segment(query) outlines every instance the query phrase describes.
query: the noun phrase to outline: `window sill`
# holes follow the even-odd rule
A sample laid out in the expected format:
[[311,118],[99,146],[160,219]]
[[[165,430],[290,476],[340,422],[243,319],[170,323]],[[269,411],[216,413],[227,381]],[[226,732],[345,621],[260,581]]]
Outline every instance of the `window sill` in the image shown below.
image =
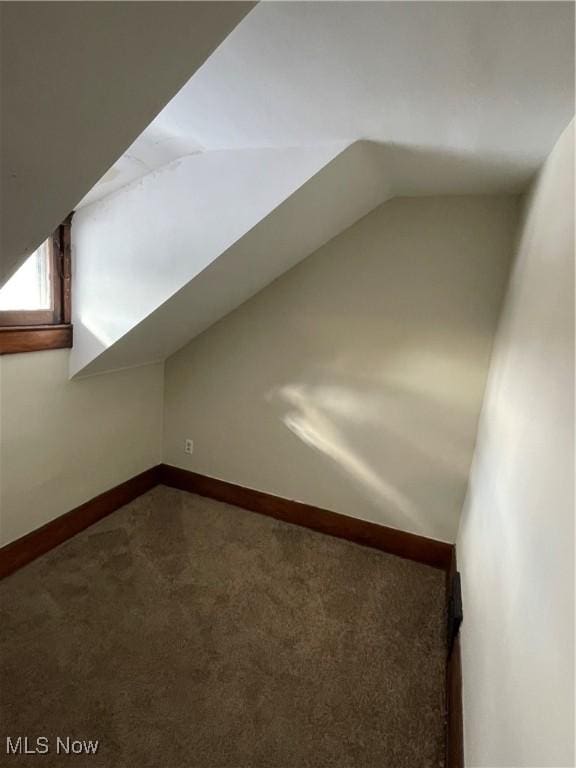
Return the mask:
[[56,325],[14,326],[0,326],[0,355],[66,348],[72,347],[73,335],[73,328],[71,324]]

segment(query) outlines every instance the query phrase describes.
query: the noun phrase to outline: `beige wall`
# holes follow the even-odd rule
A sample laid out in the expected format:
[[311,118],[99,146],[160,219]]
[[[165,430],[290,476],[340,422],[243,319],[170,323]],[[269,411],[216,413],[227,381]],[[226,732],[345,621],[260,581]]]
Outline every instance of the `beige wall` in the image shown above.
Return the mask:
[[574,767],[574,159],[573,126],[562,137],[547,162],[531,196],[497,341],[482,416],[469,492],[458,538],[458,560],[463,579],[464,619],[462,636],[466,764],[470,768],[505,766],[549,768]]
[[7,543],[159,462],[161,451],[163,381],[163,365],[159,364],[117,372],[77,381],[68,381],[68,350],[58,350],[0,357],[0,544]]
[[[194,340],[166,362],[164,461],[240,484],[442,540],[454,541],[464,495],[491,346],[508,272],[516,221],[516,197],[476,197],[399,198],[381,206]],[[193,456],[182,451],[187,436],[196,442]]]

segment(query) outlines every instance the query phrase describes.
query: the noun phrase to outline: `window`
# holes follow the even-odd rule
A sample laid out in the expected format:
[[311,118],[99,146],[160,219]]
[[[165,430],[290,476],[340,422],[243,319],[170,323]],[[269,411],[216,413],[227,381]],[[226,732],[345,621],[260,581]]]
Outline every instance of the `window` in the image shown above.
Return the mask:
[[69,347],[72,342],[72,328],[70,324],[71,299],[70,292],[70,231],[71,215],[24,263],[0,289],[0,354]]

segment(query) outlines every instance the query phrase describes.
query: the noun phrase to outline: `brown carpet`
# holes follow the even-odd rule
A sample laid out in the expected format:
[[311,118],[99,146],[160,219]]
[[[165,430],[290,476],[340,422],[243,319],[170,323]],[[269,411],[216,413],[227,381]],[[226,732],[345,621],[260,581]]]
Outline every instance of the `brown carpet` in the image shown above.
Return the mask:
[[[444,636],[444,575],[440,571],[179,491],[158,487],[0,583],[0,643],[1,689],[0,765],[87,766],[94,768],[432,768],[443,765]],[[6,735],[50,738],[49,754],[21,756],[6,755]],[[55,753],[56,737],[99,740],[97,755],[82,757]]]

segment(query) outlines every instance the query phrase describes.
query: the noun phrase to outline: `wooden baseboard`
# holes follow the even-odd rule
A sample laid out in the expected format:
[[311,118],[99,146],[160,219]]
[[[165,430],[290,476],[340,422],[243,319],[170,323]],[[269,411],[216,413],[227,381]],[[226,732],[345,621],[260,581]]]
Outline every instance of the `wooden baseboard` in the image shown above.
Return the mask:
[[462,684],[462,674],[460,640],[460,635],[455,639],[452,651],[447,663],[446,685],[447,707],[447,747],[446,762],[447,768],[464,768],[463,729]]
[[152,468],[109,490],[0,549],[0,578],[9,574],[71,537],[160,483],[228,503],[284,521],[361,544],[448,571],[452,559],[453,545],[329,511],[300,502],[286,499],[163,464]]
[[101,494],[89,501],[53,520],[0,549],[0,578],[5,577],[73,536],[157,485],[159,481],[159,467],[156,466]]
[[295,501],[279,497],[164,464],[160,468],[160,480],[162,484],[218,500],[284,521],[371,547],[444,570],[448,570],[452,557],[453,545],[358,519]]

